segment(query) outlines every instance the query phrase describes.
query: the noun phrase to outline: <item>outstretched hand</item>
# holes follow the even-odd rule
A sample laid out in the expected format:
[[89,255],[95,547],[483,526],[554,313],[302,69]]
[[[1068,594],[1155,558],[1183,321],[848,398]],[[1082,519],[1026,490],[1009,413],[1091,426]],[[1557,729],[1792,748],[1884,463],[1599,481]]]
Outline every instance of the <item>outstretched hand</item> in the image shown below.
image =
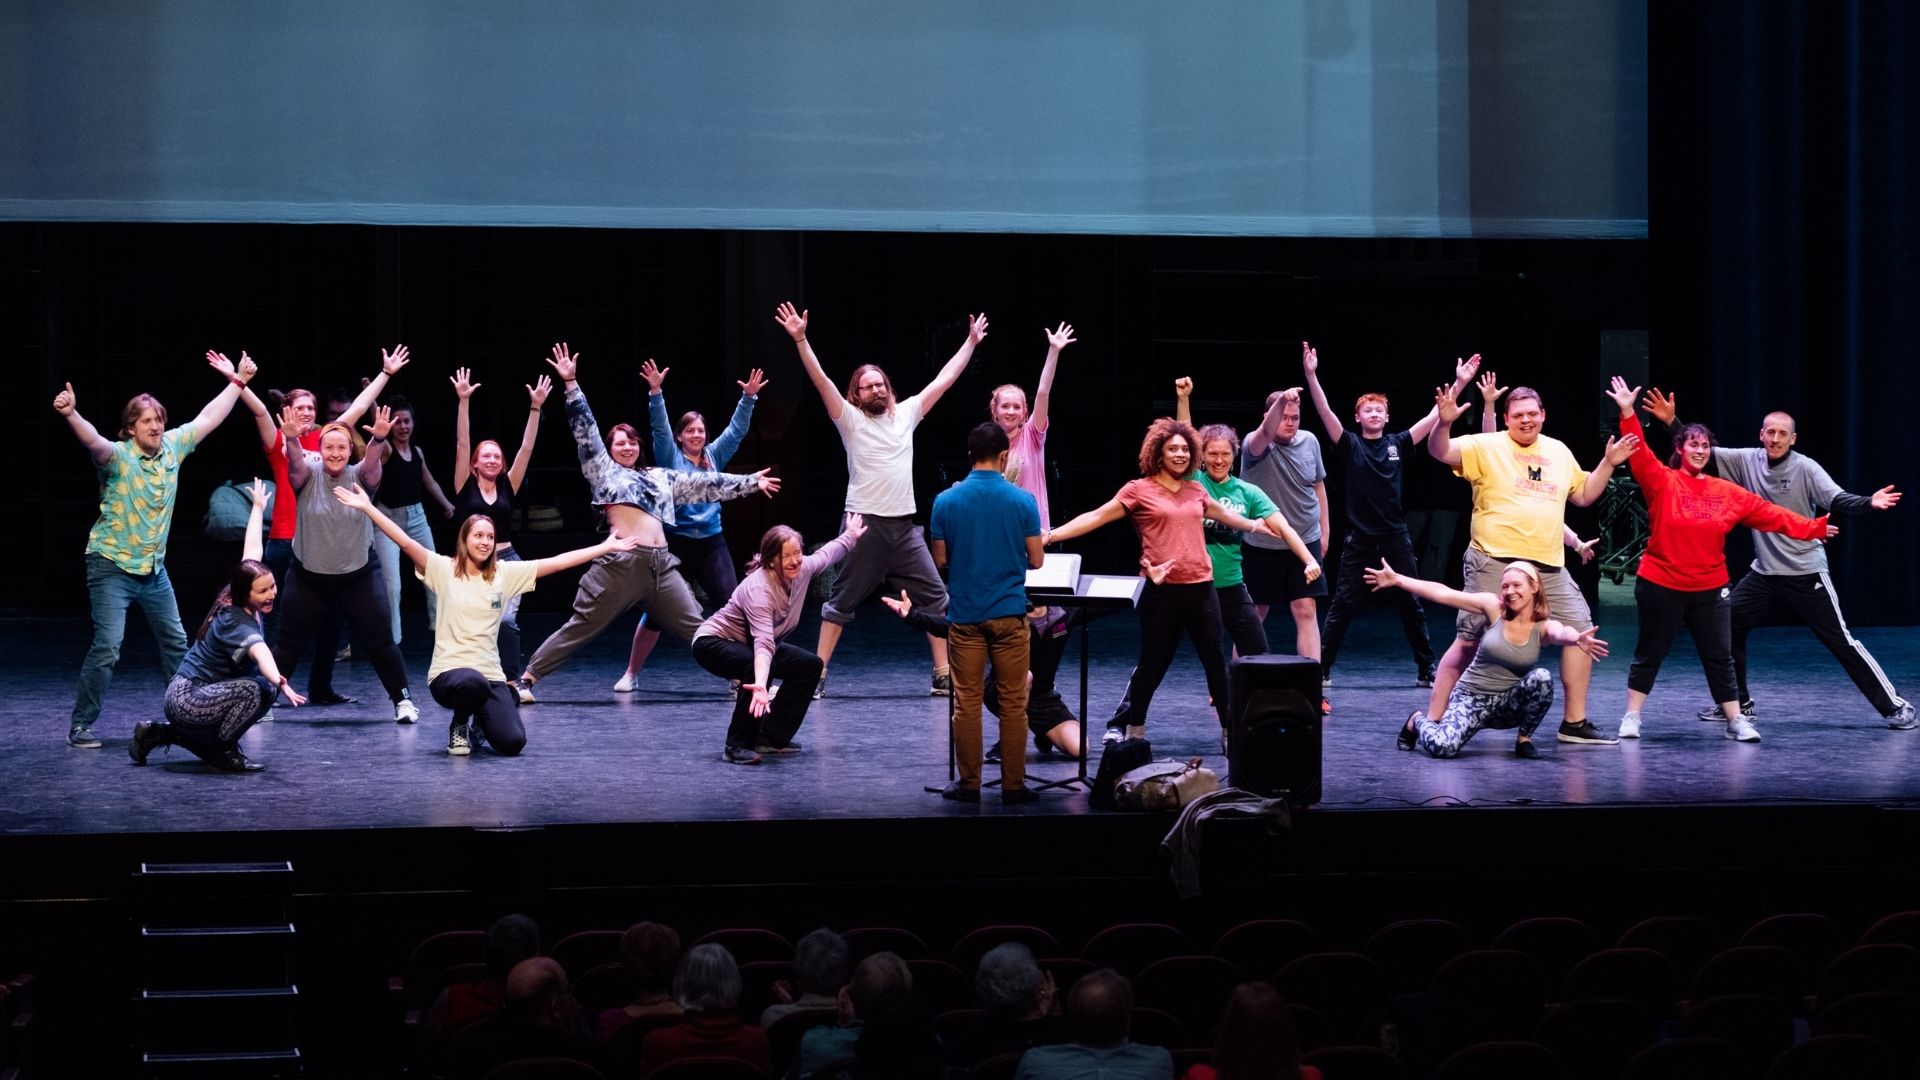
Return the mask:
[[1826,528],[1826,538],[1831,539],[1837,537],[1840,533],[1840,528],[1830,522]]
[[1641,387],[1630,387],[1622,377],[1616,375],[1611,378],[1610,388],[1606,393],[1616,404],[1622,416],[1630,416],[1641,392]]
[[653,359],[649,358],[643,363],[640,373],[649,386],[650,393],[660,393],[665,379],[671,368],[660,368]]
[[988,324],[987,314],[983,312],[976,315],[969,314],[967,344],[976,346],[987,336]]
[[895,613],[903,618],[907,616],[912,610],[912,602],[907,592],[903,588],[898,599],[883,594],[880,598],[883,604]]
[[1487,407],[1491,407],[1508,391],[1509,387],[1499,386],[1496,372],[1489,370],[1481,374],[1477,384],[1484,403]]
[[1604,459],[1611,465],[1617,466],[1627,461],[1642,445],[1640,438],[1631,434],[1615,438],[1609,438],[1604,454]]
[[756,367],[750,370],[747,380],[735,380],[743,394],[750,397],[757,397],[763,388],[771,382],[766,378],[762,369]]
[[1464,360],[1456,359],[1456,384],[1462,388],[1472,384],[1474,377],[1482,362],[1481,354],[1476,353]]
[[781,484],[780,478],[770,474],[770,469],[763,469],[751,474],[760,491],[769,498],[779,491]]
[[372,498],[357,484],[340,486],[333,488],[335,498],[343,505],[364,512],[370,512],[373,508]]
[[297,708],[306,704],[308,700],[307,696],[301,694],[294,690],[290,683],[279,688],[281,693],[292,706]]
[[639,533],[626,536],[619,536],[610,534],[599,546],[603,553],[631,551],[642,545],[642,537]]
[[481,384],[471,382],[470,375],[470,369],[466,367],[461,367],[449,378],[458,398],[464,400],[470,397],[472,393],[478,389]]
[[1399,575],[1384,560],[1380,567],[1368,567],[1363,570],[1363,578],[1376,592],[1389,588],[1396,587],[1400,579]]
[[1891,484],[1876,491],[1870,498],[1870,502],[1874,510],[1884,510],[1889,509],[1898,504],[1902,496]]
[[752,684],[742,684],[741,689],[751,692],[751,698],[749,710],[753,717],[764,717],[770,711],[772,699],[770,692],[764,685]]
[[387,437],[392,421],[392,408],[384,405],[376,405],[373,410],[373,423],[361,426],[373,439],[381,439]]
[[268,498],[265,488],[265,483],[260,477],[255,477],[252,481],[250,492],[253,508],[264,511]]
[[1443,423],[1450,424],[1457,420],[1462,413],[1463,409],[1450,387],[1436,387],[1435,398],[1435,407],[1438,413],[1439,420]]
[[867,530],[862,514],[850,512],[846,514],[842,533],[857,542]]
[[523,384],[530,397],[531,408],[537,411],[542,408],[551,391],[553,381],[543,373],[533,385]]
[[1649,388],[1643,407],[1644,411],[1665,425],[1671,425],[1677,414],[1677,395],[1666,395],[1657,387]]
[[775,320],[796,343],[805,341],[807,335],[809,312],[804,310],[797,311],[791,302],[782,302],[776,309]]
[[298,415],[294,406],[288,405],[282,408],[280,416],[280,429],[285,440],[291,446],[297,443],[298,438],[304,433],[306,424]]
[[1076,342],[1073,326],[1063,321],[1056,330],[1048,331],[1042,328],[1051,349],[1058,351]]
[[400,344],[390,353],[382,349],[382,372],[390,377],[395,375],[410,362],[410,356],[408,348],[404,344]]
[[1596,637],[1598,629],[1597,625],[1580,632],[1579,639],[1573,644],[1592,658],[1597,660],[1606,658],[1609,654],[1608,643]]
[[1582,541],[1575,545],[1574,549],[1580,558],[1583,564],[1592,562],[1596,557],[1596,547],[1599,541],[1598,537]]
[[1140,565],[1143,573],[1154,585],[1162,585],[1178,560],[1170,559],[1157,564],[1151,563],[1147,557],[1143,555],[1140,560]]
[[1302,363],[1303,371],[1309,376],[1316,376],[1319,363],[1317,352],[1308,342],[1303,340],[1301,343],[1302,347]]
[[76,406],[76,397],[70,382],[67,382],[63,390],[55,395],[52,404],[53,409],[60,415],[64,417],[70,416],[74,413]]
[[547,361],[564,384],[576,382],[579,355],[571,353],[569,346],[563,342],[552,345],[552,358]]

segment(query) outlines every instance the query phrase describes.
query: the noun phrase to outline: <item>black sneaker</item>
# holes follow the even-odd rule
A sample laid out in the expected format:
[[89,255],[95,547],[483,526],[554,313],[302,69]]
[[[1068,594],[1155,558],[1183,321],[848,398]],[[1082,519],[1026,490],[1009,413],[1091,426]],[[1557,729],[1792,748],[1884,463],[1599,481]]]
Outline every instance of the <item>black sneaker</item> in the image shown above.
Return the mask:
[[790,742],[780,746],[765,744],[755,746],[754,751],[759,754],[766,755],[790,755],[802,752],[802,745],[797,742]]
[[995,742],[985,751],[984,761],[989,764],[999,764],[1002,760],[1002,751],[1000,742]]
[[[1696,719],[1703,722],[1726,723],[1727,719],[1718,704],[1710,704],[1696,714]],[[1740,703],[1739,711],[1742,716],[1751,723],[1755,718],[1755,707],[1753,702],[1749,700]]]
[[236,749],[208,762],[216,770],[230,772],[256,772],[266,768],[263,764],[252,761]]
[[929,696],[951,697],[952,693],[952,684],[950,674],[936,674],[932,675]]
[[939,793],[943,799],[965,803],[979,803],[981,799],[980,789],[976,787],[964,787],[957,781],[948,783]]
[[1540,752],[1531,739],[1525,739],[1516,741],[1514,752],[1516,757],[1524,759],[1536,759],[1540,758]]
[[1002,804],[1022,804],[1036,802],[1039,798],[1039,793],[1030,788],[1021,786],[1012,788],[1003,788],[1000,795]]
[[310,706],[331,706],[357,703],[356,699],[330,690],[325,692],[309,696],[307,703]]
[[1415,719],[1423,715],[1423,710],[1415,710],[1409,714],[1407,720],[1397,735],[1397,744],[1399,749],[1405,751],[1412,751],[1417,748],[1418,736],[1414,726]]
[[69,733],[66,739],[68,745],[75,748],[99,748],[103,746],[103,742],[93,733],[89,725],[83,724],[75,724],[70,727]]
[[1584,720],[1577,725],[1563,722],[1559,725],[1557,736],[1558,741],[1568,743],[1600,745],[1617,745],[1619,740],[1600,731],[1589,721]]
[[136,723],[129,746],[130,756],[135,764],[143,765],[153,749],[171,743],[169,725],[162,721],[149,722],[143,721]]
[[731,764],[742,765],[761,765],[762,759],[759,754],[745,747],[727,746],[723,752],[723,761]]
[[1422,668],[1418,671],[1416,679],[1416,686],[1420,688],[1432,688],[1434,680],[1434,670],[1431,666]]

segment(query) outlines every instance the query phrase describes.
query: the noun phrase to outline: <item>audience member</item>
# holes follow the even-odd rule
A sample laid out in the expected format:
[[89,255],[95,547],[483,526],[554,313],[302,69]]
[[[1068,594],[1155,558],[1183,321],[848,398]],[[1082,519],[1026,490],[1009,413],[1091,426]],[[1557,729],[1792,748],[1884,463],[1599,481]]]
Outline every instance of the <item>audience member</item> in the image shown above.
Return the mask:
[[627,929],[620,942],[618,960],[634,987],[634,997],[627,1005],[606,1010],[597,1018],[596,1036],[603,1042],[636,1020],[680,1017],[685,1011],[672,994],[672,981],[681,957],[681,942],[676,930],[653,922],[639,922]]
[[1321,1080],[1321,1072],[1312,1066],[1300,1065],[1296,1027],[1278,992],[1267,983],[1249,982],[1236,987],[1224,1010],[1212,1052],[1211,1064],[1195,1064],[1183,1074],[1182,1080]]
[[513,966],[505,983],[505,1008],[500,1014],[477,1024],[455,1037],[449,1047],[446,1075],[453,1080],[481,1080],[498,1065],[525,1058],[561,1058],[583,1062],[596,1068],[601,1067],[600,1047],[582,1028],[563,968],[549,957],[532,957]]
[[976,997],[988,1013],[984,1023],[954,1041],[945,1051],[950,1065],[970,1067],[997,1055],[1023,1051],[1035,1046],[1065,1043],[1069,1039],[1065,1019],[1056,1011],[1056,989],[1052,976],[1039,967],[1028,946],[1007,942],[987,952],[980,961],[974,984]]
[[1129,1039],[1133,994],[1127,979],[1112,969],[1102,969],[1081,977],[1070,991],[1067,1006],[1067,1021],[1072,1043],[1033,1047],[1022,1056],[1016,1075],[1017,1080],[1173,1080],[1173,1061],[1167,1049],[1133,1043]]
[[789,1075],[794,1080],[807,1080],[828,1067],[855,1061],[858,1041],[873,1017],[897,1012],[903,1007],[910,1012],[912,1008],[912,974],[903,960],[894,952],[880,952],[863,959],[854,969],[850,982],[837,993],[838,1025],[814,1027],[803,1035]]
[[453,984],[439,994],[421,1021],[420,1051],[429,1068],[440,1062],[450,1040],[468,1026],[498,1014],[506,1003],[506,984],[510,971],[520,962],[538,955],[540,950],[540,931],[536,923],[525,915],[509,914],[495,921],[488,929],[483,950],[486,974],[481,980]]
[[781,1000],[765,1009],[758,1020],[762,1030],[770,1028],[775,1021],[796,1012],[837,1007],[839,990],[848,982],[849,950],[844,937],[829,929],[821,927],[801,938],[796,944],[793,965],[795,987],[789,988],[783,983],[775,983],[774,992]]
[[643,1078],[668,1063],[688,1058],[729,1058],[739,1060],[771,1073],[771,1055],[768,1041],[762,1029],[745,1024],[737,1012],[742,986],[739,968],[730,952],[718,944],[697,945],[685,954],[673,979],[673,995],[686,1014],[679,1022],[648,1033],[642,1043],[640,1073]]

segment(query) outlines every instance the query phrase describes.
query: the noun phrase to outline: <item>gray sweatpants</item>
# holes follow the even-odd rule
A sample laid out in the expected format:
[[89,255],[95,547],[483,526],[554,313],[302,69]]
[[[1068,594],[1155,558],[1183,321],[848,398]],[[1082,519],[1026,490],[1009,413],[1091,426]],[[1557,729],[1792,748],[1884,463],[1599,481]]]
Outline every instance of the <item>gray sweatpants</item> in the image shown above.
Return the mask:
[[637,605],[644,607],[652,624],[690,644],[701,622],[700,609],[678,567],[680,562],[664,547],[640,547],[629,552],[615,551],[594,559],[580,581],[571,618],[536,650],[527,669],[537,681],[558,668],[572,653],[593,639],[625,611]]
[[842,625],[853,621],[855,609],[885,588],[889,595],[905,589],[915,609],[931,615],[945,614],[948,595],[924,539],[921,527],[909,517],[864,515],[865,532],[839,565],[831,593],[821,610],[822,620]]

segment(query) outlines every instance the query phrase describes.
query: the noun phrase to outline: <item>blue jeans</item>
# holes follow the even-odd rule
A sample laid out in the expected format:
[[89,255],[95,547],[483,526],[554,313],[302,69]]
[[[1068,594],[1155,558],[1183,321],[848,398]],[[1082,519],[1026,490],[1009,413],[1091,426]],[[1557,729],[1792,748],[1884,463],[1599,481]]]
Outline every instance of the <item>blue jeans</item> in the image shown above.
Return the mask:
[[[517,617],[521,602],[526,594],[516,594],[507,601],[497,639],[502,668],[509,681],[516,679],[521,672],[521,641]],[[496,561],[523,561],[510,544],[497,550]]]
[[[403,565],[408,571],[412,569],[410,561],[403,557],[399,545],[375,528],[373,545],[377,554],[388,598],[392,641],[397,645],[402,641],[400,599]],[[378,507],[384,514],[401,526],[406,533],[430,552],[435,551],[435,543],[423,504],[415,503],[397,508]],[[430,634],[436,626],[437,601],[431,590],[426,590],[426,598]]]
[[155,637],[163,671],[170,675],[178,670],[188,647],[172,585],[162,562],[151,574],[137,575],[126,572],[102,555],[88,552],[85,561],[94,633],[79,680],[70,724],[80,726],[91,725],[99,717],[125,635],[127,607],[138,602]]

